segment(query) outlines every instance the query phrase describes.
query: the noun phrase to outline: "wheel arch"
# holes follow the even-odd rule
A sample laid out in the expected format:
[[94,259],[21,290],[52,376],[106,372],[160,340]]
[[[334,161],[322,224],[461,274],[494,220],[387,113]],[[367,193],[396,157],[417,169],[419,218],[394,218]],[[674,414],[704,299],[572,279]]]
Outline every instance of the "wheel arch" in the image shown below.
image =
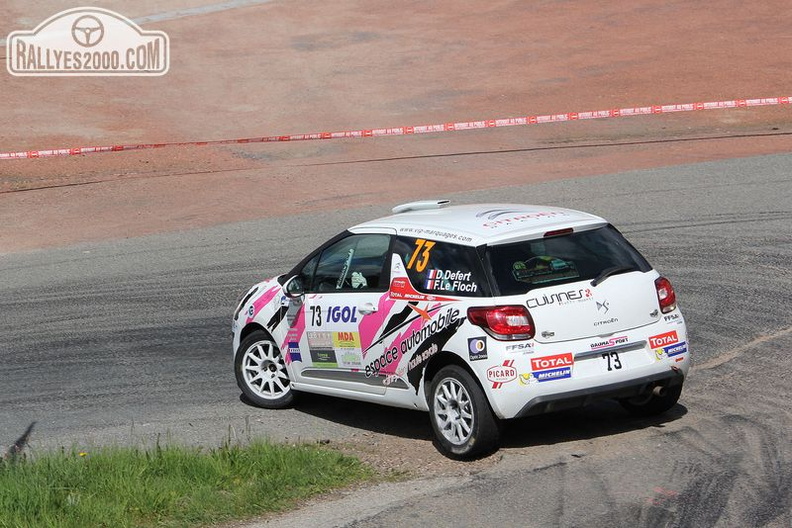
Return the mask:
[[268,330],[258,323],[253,322],[245,326],[240,333],[239,342],[242,343],[249,335],[258,330],[264,332],[271,339],[273,339],[272,334]]
[[471,376],[474,381],[478,384],[491,408],[489,400],[486,396],[486,392],[475,372],[471,369],[469,364],[458,355],[448,351],[442,351],[431,358],[424,372],[424,397],[428,406],[431,400],[430,389],[432,381],[439,371],[444,367],[448,365],[456,365],[466,370]]

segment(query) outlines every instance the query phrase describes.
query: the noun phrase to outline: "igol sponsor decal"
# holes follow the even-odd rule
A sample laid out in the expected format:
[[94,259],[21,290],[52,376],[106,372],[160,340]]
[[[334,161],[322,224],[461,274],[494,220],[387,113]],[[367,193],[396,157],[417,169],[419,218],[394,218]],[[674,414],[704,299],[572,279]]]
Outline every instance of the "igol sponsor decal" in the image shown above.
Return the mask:
[[593,300],[592,291],[588,288],[584,289],[572,290],[569,291],[556,293],[549,295],[542,295],[541,297],[531,298],[527,299],[527,308],[534,308],[555,304],[562,305],[575,302],[585,302]]
[[488,358],[487,349],[486,337],[476,337],[474,338],[468,338],[468,342],[469,356],[470,361],[483,360]]
[[541,382],[567,378],[571,378],[571,370],[574,363],[573,355],[569,353],[530,359],[534,378]]
[[492,388],[494,389],[498,389],[505,383],[515,380],[517,377],[517,372],[513,365],[515,360],[505,360],[502,365],[499,365],[491,367],[487,370],[487,380],[493,383]]
[[442,330],[458,320],[460,312],[457,308],[449,308],[446,313],[442,313],[429,323],[422,327],[420,331],[413,330],[409,336],[402,340],[398,347],[395,346],[386,350],[376,359],[365,366],[365,373],[366,377],[377,376],[381,370],[394,362],[434,334]]

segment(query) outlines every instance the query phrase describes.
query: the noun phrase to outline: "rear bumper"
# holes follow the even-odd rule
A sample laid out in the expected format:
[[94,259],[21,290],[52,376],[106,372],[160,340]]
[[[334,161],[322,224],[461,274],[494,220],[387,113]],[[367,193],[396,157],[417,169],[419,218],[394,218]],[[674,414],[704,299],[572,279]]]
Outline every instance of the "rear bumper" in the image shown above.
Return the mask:
[[672,371],[657,373],[638,378],[612,384],[548,395],[537,396],[525,404],[515,416],[515,418],[535,415],[585,406],[598,400],[629,398],[648,394],[657,386],[662,386],[668,388],[683,384],[685,376],[682,371]]

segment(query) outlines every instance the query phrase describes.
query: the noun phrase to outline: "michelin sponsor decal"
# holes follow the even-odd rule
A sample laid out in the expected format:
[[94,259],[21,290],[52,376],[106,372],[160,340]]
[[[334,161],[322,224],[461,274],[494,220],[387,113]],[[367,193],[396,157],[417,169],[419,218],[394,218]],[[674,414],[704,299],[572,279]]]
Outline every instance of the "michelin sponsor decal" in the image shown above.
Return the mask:
[[532,375],[538,382],[543,382],[561,379],[571,378],[572,374],[572,367],[574,363],[573,355],[570,353],[567,353],[531,359]]

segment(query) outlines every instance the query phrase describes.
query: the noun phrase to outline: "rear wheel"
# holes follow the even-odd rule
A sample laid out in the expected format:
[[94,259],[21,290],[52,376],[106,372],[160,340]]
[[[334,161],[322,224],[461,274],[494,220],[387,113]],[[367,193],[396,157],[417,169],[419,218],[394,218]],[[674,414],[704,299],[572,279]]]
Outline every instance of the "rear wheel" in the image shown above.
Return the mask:
[[492,411],[482,390],[469,373],[458,365],[449,365],[442,368],[433,379],[430,389],[430,415],[438,449],[448,457],[460,459],[471,458],[494,451],[499,445],[499,431],[498,422]]
[[275,342],[265,332],[258,330],[253,332],[241,342],[235,358],[235,372],[238,385],[247,399],[252,403],[260,407],[276,409],[287,407],[293,402],[294,394],[282,354]]
[[654,416],[665,412],[671,409],[678,401],[681,395],[682,385],[680,384],[666,389],[660,396],[651,393],[647,396],[642,396],[619,400],[620,403],[627,411],[636,416]]

